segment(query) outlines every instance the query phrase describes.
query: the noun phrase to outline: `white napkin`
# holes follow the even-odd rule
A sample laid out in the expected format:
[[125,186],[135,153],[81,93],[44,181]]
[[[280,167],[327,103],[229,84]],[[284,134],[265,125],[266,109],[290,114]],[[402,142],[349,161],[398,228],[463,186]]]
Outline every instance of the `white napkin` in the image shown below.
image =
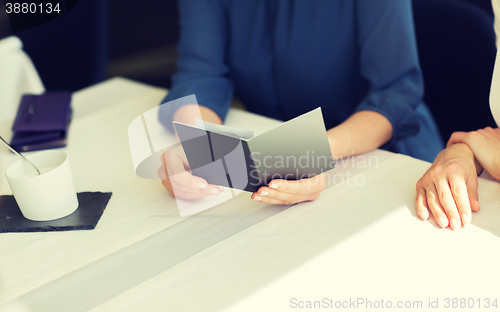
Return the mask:
[[43,84],[29,56],[22,50],[22,42],[18,37],[12,36],[0,41],[0,121],[11,119],[15,117],[20,100],[23,94],[27,93],[34,94],[42,94],[45,90]]

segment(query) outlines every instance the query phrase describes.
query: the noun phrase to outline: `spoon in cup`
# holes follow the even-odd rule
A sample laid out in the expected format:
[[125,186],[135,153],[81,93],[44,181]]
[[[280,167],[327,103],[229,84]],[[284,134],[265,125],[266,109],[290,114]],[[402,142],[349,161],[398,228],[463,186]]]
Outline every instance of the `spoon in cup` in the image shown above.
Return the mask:
[[41,174],[38,168],[30,161],[27,158],[14,148],[8,143],[0,136],[0,140],[14,153],[21,157],[34,167],[38,174],[39,175]]

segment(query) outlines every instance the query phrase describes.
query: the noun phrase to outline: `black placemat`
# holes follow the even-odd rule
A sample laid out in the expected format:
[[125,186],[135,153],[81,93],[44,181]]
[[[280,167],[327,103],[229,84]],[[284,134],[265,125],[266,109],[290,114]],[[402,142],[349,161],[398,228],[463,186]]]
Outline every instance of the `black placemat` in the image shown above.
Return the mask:
[[107,193],[97,192],[83,192],[77,194],[79,205],[78,209],[70,215],[60,219],[49,221],[32,221],[25,218],[22,214],[13,196],[7,195],[0,196],[0,233],[15,232],[36,232],[59,231],[84,230],[90,230],[95,228],[112,194],[111,192]]

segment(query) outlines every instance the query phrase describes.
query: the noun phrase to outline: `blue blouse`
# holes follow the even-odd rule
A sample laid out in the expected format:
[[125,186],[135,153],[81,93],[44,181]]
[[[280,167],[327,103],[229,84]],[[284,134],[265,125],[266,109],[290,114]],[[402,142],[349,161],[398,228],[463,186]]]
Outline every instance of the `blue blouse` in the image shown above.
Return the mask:
[[[392,139],[384,148],[432,161],[442,147],[441,139],[430,113],[423,103],[423,81],[418,59],[412,19],[411,4],[409,0],[179,0],[178,4],[180,13],[181,38],[178,47],[180,54],[171,90],[162,103],[195,93],[200,105],[207,106],[224,119],[235,94],[250,112],[286,121],[321,105],[327,129],[338,125],[355,112],[362,110],[378,111],[391,122],[394,132]],[[160,121],[168,126],[177,107],[171,106],[160,111]]]

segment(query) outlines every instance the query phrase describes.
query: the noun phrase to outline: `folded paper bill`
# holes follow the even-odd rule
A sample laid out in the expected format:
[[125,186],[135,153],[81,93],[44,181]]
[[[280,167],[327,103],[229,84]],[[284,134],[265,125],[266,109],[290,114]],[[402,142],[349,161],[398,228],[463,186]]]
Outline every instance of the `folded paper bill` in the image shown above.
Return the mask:
[[284,123],[268,132],[255,136],[249,131],[198,121],[196,127],[175,122],[174,125],[189,163],[193,175],[204,178],[208,183],[251,192],[257,191],[260,186],[266,185],[273,179],[295,180],[312,177],[335,167],[332,158],[324,124],[321,107],[309,112]]

